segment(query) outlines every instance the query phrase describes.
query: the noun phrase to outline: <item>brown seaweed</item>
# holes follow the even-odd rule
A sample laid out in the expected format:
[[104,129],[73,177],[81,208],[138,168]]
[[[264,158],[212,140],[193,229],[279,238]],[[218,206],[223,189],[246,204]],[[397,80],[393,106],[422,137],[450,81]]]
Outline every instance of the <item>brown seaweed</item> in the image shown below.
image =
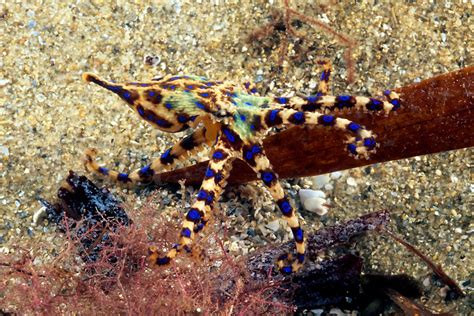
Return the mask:
[[[351,239],[366,232],[382,228],[388,224],[390,218],[387,210],[367,214],[356,219],[350,220],[344,223],[321,229],[307,236],[307,249],[308,267],[307,272],[317,268],[316,266],[312,266],[310,261],[315,260],[321,251],[329,249],[338,245],[349,243]],[[274,260],[282,253],[289,253],[294,247],[294,240],[281,245],[259,251],[248,258],[247,266],[254,280],[261,280],[266,278],[269,271],[273,269],[275,262]]]
[[[346,112],[343,116],[362,124],[377,134],[377,140],[380,145],[376,153],[367,160],[353,159],[344,150],[343,139],[340,134],[317,128],[312,129],[295,127],[267,137],[264,141],[264,148],[275,170],[281,178],[289,178],[309,176],[382,162],[474,146],[474,130],[471,125],[474,120],[474,65],[457,71],[445,74],[397,89],[402,99],[401,108],[393,115],[386,117],[357,112]],[[196,165],[160,174],[156,181],[177,183],[182,179],[186,179],[186,184],[200,184],[208,162],[203,162]],[[243,162],[238,160],[234,162],[234,171],[229,180],[229,184],[241,184],[257,179],[255,173]],[[324,138],[324,142],[314,140]]]
[[444,271],[440,265],[436,265],[433,261],[414,246],[405,240],[401,238],[392,232],[386,229],[382,230],[392,238],[407,248],[408,250],[416,255],[426,263],[431,269],[455,294],[455,298],[464,296],[463,292],[454,280],[447,275]]

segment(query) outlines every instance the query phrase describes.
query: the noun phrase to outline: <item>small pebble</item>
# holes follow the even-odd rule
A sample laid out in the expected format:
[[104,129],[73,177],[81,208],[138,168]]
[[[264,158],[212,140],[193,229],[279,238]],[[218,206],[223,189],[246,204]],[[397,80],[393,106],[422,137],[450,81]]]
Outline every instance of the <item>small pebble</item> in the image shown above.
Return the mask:
[[356,180],[352,177],[348,177],[346,181],[346,183],[350,186],[357,186],[357,184]]
[[426,277],[423,281],[423,286],[425,287],[429,287],[431,283],[430,278],[431,277]]
[[275,220],[270,222],[265,225],[265,227],[266,227],[274,232],[277,232],[280,228],[280,220],[278,219]]

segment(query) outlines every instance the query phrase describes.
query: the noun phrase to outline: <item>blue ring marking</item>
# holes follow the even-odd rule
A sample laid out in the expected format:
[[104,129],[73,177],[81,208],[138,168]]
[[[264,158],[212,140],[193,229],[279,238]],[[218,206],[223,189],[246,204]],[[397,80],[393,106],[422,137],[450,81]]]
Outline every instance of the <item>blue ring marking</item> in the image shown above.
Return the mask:
[[205,173],[205,177],[208,178],[213,177],[215,173],[214,172],[211,168],[208,167]]
[[304,233],[303,231],[299,226],[294,233],[294,237],[296,241],[301,242],[302,242],[304,238]]
[[186,86],[187,89],[192,90],[195,88],[193,85],[190,85]]
[[202,97],[207,97],[205,98],[209,97],[209,93],[205,92],[207,93],[200,93],[201,98]]
[[240,120],[244,122],[246,121],[246,116],[243,114],[240,115]]
[[279,110],[273,110],[270,112],[270,116],[269,118],[270,122],[276,121],[275,120],[279,112]]
[[338,96],[338,101],[345,102],[346,102],[350,101],[351,97],[350,95],[340,95],[342,96]]
[[365,138],[363,142],[364,146],[368,148],[368,149],[372,149],[375,148],[376,144],[375,140],[372,138]]
[[283,97],[280,97],[276,98],[276,101],[280,104],[287,104],[289,100],[289,98]]
[[307,96],[307,101],[311,103],[312,103],[316,102],[319,98],[320,97],[316,95],[312,95],[308,97]]
[[108,169],[104,167],[99,167],[98,170],[98,172],[104,175],[108,175],[109,173],[109,169]]
[[321,75],[320,80],[327,81],[329,80],[330,72],[329,70],[324,70]]
[[251,150],[252,154],[256,154],[261,152],[261,148],[257,145],[253,145],[251,148]]
[[181,76],[174,76],[176,77],[172,77],[167,81],[172,81],[176,80],[181,79]]
[[388,89],[383,92],[383,93],[385,96],[389,96],[391,94],[391,90],[388,90]]
[[324,123],[328,123],[328,124],[333,122],[334,120],[334,116],[330,115],[323,115],[322,119]]
[[152,169],[151,168],[151,164],[150,164],[146,166],[141,169],[140,169],[139,173],[142,175],[143,175],[147,176],[152,175],[154,174],[154,170]]
[[245,159],[247,160],[251,160],[253,157],[253,153],[251,151],[247,151],[245,154]]
[[394,99],[389,102],[394,106],[392,110],[394,111],[399,109],[400,107],[400,101],[398,99]]
[[274,177],[273,173],[269,172],[262,172],[262,179],[266,184],[271,182],[274,178]]
[[126,92],[123,92],[122,96],[126,99],[128,100],[129,98],[130,100],[131,94],[129,91],[124,91]]
[[253,94],[258,92],[256,88],[252,88],[250,91],[252,94],[253,92]]
[[254,105],[250,102],[244,102],[245,105],[249,106],[253,106]]
[[178,115],[178,122],[182,123],[186,123],[188,121],[188,117],[184,115]]
[[351,122],[347,127],[350,131],[355,133],[359,131],[361,128],[362,127],[358,124],[353,122]]
[[149,91],[148,94],[149,97],[154,97],[156,93],[154,92],[156,91]]
[[111,91],[115,92],[119,92],[122,88],[119,86],[113,86],[107,85],[109,86],[105,86],[105,88]]
[[223,131],[225,135],[231,143],[234,143],[236,140],[235,136],[233,134],[229,129],[225,128],[223,128]]
[[297,123],[301,123],[303,121],[304,117],[304,112],[295,112],[297,113],[293,114],[293,117]]
[[155,121],[157,125],[164,127],[170,127],[170,123],[167,121],[163,119],[156,119]]
[[170,110],[174,107],[173,106],[171,103],[167,102],[166,104],[165,102],[165,107]]
[[291,203],[290,205],[289,201],[286,200],[282,202],[280,206],[281,211],[284,215],[288,215],[291,214],[292,210]]
[[202,102],[196,101],[195,102],[196,106],[200,109],[203,109],[204,111],[205,107],[204,104],[200,103]]
[[212,194],[211,192],[210,195],[209,193],[206,199],[207,204],[211,204],[212,203],[214,198]]
[[197,195],[197,199],[202,200],[207,199],[208,197],[207,191],[206,193],[204,190],[200,190]]
[[139,114],[139,115],[143,117],[145,115],[144,108],[141,106],[137,106],[137,111]]
[[156,265],[165,265],[167,264],[172,260],[168,257],[161,257],[163,258],[159,258],[156,263],[158,264]]
[[305,254],[302,254],[298,253],[297,256],[296,256],[299,263],[303,263],[305,259]]
[[216,173],[215,178],[214,178],[216,183],[218,183],[222,180],[223,180],[224,177],[223,176],[221,173]]
[[171,148],[167,150],[161,155],[160,159],[161,158],[162,159],[166,159],[170,156]]
[[370,103],[367,106],[368,109],[374,111],[383,109],[380,107],[382,104],[382,102],[376,99],[370,99]]
[[219,151],[217,151],[213,154],[212,158],[217,159],[222,159],[223,157],[223,153]]
[[199,211],[197,209],[193,208],[189,210],[187,214],[187,218],[188,220],[193,222],[197,222],[201,220],[201,215]]
[[211,82],[207,82],[203,84],[205,84],[205,85],[209,87],[209,86],[213,86],[215,84]]
[[291,274],[293,270],[291,266],[284,266],[281,270],[282,273],[285,274]]
[[119,173],[117,177],[117,180],[122,182],[126,182],[131,181],[128,175],[129,174],[123,173]]
[[202,223],[202,222],[198,224],[194,227],[194,232],[198,232],[202,230],[205,226],[205,223]]
[[198,116],[199,115],[197,115],[193,116],[191,116],[190,119],[193,123],[194,121]]
[[357,155],[357,150],[356,152],[357,146],[354,144],[351,144],[347,145],[347,148],[349,152],[355,155]]
[[184,237],[190,238],[192,233],[190,229],[188,228],[183,228],[181,232],[181,236],[185,236]]

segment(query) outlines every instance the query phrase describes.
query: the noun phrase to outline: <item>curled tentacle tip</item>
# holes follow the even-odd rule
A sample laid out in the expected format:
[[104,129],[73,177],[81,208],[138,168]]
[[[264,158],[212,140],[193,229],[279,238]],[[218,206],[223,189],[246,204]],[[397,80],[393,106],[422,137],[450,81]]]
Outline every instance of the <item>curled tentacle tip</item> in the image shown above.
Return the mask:
[[86,72],[82,74],[82,78],[84,81],[91,82],[98,80],[98,77],[94,74]]

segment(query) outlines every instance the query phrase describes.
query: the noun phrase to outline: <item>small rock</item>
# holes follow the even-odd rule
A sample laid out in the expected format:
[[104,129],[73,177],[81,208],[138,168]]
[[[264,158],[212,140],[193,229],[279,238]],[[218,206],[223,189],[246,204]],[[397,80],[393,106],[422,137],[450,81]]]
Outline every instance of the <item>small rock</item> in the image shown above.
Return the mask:
[[316,316],[320,316],[323,315],[324,311],[323,309],[315,309],[311,310],[311,313]]
[[427,288],[428,287],[430,286],[431,282],[430,283],[430,278],[428,277],[424,279],[423,282],[423,286]]
[[357,184],[356,180],[352,177],[348,177],[346,181],[349,186],[357,186]]
[[37,93],[36,98],[37,101],[42,103],[42,102],[46,101],[46,97],[42,94],[38,94]]
[[273,231],[273,232],[277,232],[280,228],[280,220],[278,219],[275,220],[266,224],[265,227]]
[[326,191],[331,191],[335,188],[334,187],[331,183],[329,183],[325,185],[324,188]]
[[331,178],[335,180],[340,178],[342,176],[342,172],[338,171],[334,172],[333,171],[330,175]]
[[0,79],[0,87],[3,87],[7,85],[10,81],[6,79]]
[[9,157],[9,151],[8,147],[4,146],[0,146],[0,157]]

